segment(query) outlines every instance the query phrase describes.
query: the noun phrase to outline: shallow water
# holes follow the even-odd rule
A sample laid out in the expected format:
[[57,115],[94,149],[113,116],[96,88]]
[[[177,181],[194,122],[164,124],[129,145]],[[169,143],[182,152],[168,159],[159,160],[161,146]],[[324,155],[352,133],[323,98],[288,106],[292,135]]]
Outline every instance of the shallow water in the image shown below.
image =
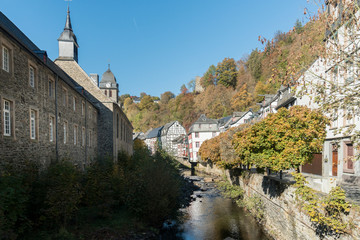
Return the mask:
[[[268,239],[261,228],[249,214],[243,209],[239,207],[229,199],[223,197],[215,187],[215,183],[205,183],[200,179],[196,182],[204,191],[195,191],[193,195],[196,199],[187,207],[181,210],[184,214],[184,218],[177,230],[176,239],[193,240],[218,240],[228,239],[257,240]],[[164,237],[161,239],[170,239],[170,237]]]

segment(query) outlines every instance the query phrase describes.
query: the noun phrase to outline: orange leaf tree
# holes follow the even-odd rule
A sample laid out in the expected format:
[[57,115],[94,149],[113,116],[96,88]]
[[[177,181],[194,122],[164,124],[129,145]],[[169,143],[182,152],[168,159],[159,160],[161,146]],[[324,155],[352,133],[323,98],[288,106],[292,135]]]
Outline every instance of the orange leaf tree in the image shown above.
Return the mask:
[[275,114],[271,114],[266,118],[239,132],[234,135],[233,144],[236,153],[237,153],[242,164],[247,164],[254,165],[258,167],[267,167],[276,171],[294,168],[297,168],[302,165],[311,161],[314,153],[321,151],[326,133],[325,128],[328,123],[328,119],[322,115],[319,111],[312,110],[303,106],[295,106],[289,109],[282,108]]
[[202,160],[205,161],[210,161],[216,164],[221,161],[220,154],[220,136],[218,136],[213,138],[212,138],[203,142],[200,147],[199,152],[200,155]]

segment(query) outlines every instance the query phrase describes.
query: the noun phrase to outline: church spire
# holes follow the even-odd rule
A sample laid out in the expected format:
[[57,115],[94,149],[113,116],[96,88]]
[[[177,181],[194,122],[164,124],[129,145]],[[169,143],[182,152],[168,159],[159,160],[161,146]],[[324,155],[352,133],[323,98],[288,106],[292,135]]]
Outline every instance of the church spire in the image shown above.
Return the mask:
[[59,45],[59,58],[74,59],[77,63],[78,59],[78,47],[77,39],[73,31],[71,23],[69,5],[67,9],[67,14],[65,26],[63,31],[58,39]]
[[70,15],[69,4],[68,6],[67,15],[66,22],[64,30],[68,30],[72,31],[71,21],[70,19]]

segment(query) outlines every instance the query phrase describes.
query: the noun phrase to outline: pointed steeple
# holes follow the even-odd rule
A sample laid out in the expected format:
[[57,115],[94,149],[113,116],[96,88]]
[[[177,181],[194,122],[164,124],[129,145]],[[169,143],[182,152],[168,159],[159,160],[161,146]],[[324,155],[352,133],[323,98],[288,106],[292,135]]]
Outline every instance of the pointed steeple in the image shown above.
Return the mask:
[[72,31],[71,21],[70,18],[70,12],[69,7],[68,5],[67,16],[66,22],[64,30],[68,30]]
[[59,45],[59,58],[74,59],[77,63],[78,59],[78,47],[77,39],[73,31],[71,23],[69,6],[68,6],[65,26],[63,31],[58,39]]

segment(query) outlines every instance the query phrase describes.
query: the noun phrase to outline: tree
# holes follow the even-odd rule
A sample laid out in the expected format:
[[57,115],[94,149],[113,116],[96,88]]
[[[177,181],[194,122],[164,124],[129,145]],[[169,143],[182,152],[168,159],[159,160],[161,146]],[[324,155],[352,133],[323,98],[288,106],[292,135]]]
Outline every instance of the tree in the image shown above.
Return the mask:
[[145,92],[141,92],[140,94],[140,98],[141,100],[144,96],[148,96],[147,95]]
[[234,89],[236,88],[237,80],[237,68],[235,60],[232,58],[225,58],[222,62],[217,65],[216,70],[216,78],[220,84],[221,84],[228,88],[231,87]]
[[250,71],[252,76],[257,80],[259,80],[262,74],[262,55],[258,49],[256,49],[252,51],[246,63],[246,65]]
[[161,93],[161,98],[160,100],[162,104],[166,104],[168,103],[170,99],[174,98],[175,96],[172,92],[168,91],[166,93],[165,91],[162,95]]
[[201,85],[205,90],[208,86],[212,85],[216,85],[217,84],[216,73],[216,67],[213,65],[211,65],[201,79]]
[[190,92],[194,92],[195,90],[196,83],[195,79],[193,79],[189,81],[187,85],[188,85],[188,90],[189,88]]
[[297,18],[294,28],[295,32],[299,34],[303,32],[304,31],[301,21],[298,19]]
[[326,126],[329,120],[321,114],[320,111],[312,110],[303,106],[293,106],[290,110],[283,108],[279,109],[278,113],[270,115],[261,121],[235,134],[233,142],[234,147],[242,164],[250,164],[259,167],[265,167],[270,168],[276,171],[288,169],[295,169],[302,165],[311,161],[314,153],[321,151],[326,134]]
[[253,103],[254,99],[251,93],[249,93],[247,88],[247,84],[244,84],[234,96],[232,97],[231,102],[231,106],[233,110],[238,111],[244,111]]
[[144,96],[143,96],[139,104],[139,109],[141,110],[146,109],[148,110],[153,106],[154,102],[151,96],[147,95],[146,95]]
[[185,84],[183,84],[180,89],[181,94],[185,94],[188,93],[188,89],[186,88]]
[[202,161],[206,162],[209,161],[214,162],[212,163],[217,163],[221,161],[220,154],[220,137],[218,136],[207,140],[201,144],[199,151]]

